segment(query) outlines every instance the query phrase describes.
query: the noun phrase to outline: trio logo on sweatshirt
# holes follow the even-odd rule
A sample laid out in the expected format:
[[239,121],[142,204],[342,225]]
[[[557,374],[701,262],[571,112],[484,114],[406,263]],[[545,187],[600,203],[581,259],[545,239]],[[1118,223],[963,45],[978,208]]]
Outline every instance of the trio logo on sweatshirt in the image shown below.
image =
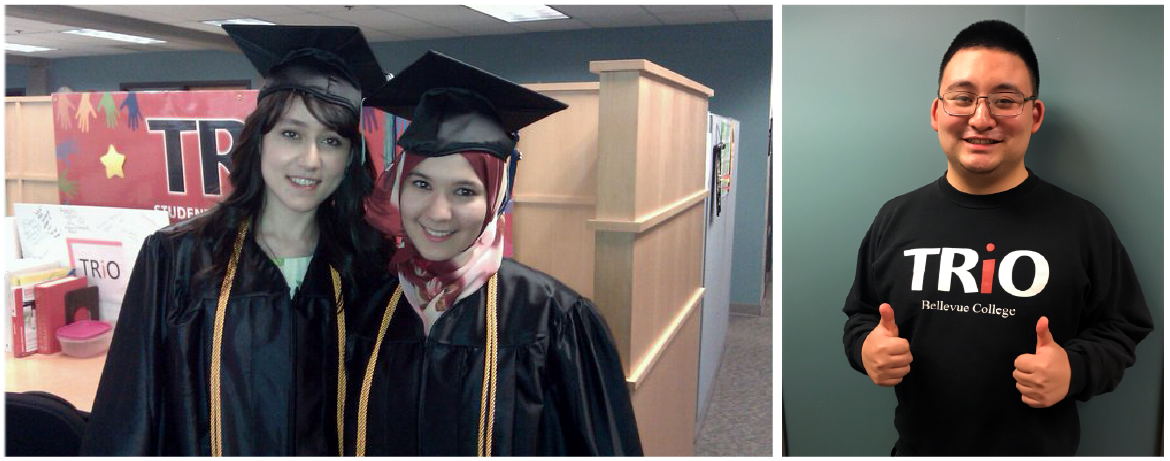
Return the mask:
[[[934,259],[930,257],[938,254],[938,292],[950,292],[953,277],[958,277],[965,293],[979,292],[986,294],[992,293],[992,285],[996,272],[996,262],[994,258],[982,260],[981,277],[978,286],[971,271],[980,261],[979,255],[975,250],[963,248],[917,248],[904,251],[904,256],[914,257],[911,291],[922,291],[924,277],[929,263]],[[1036,252],[1027,250],[1017,250],[1007,254],[999,264],[998,278],[999,284],[1008,294],[1018,297],[1032,297],[1041,292],[1048,282],[1050,273],[1048,262],[1044,256]],[[1021,290],[1015,286],[1012,275],[1018,260],[1025,257],[1031,259],[1035,266],[1035,276],[1030,287]],[[995,246],[990,242],[986,247],[987,253],[994,252]],[[962,264],[956,265],[956,256],[962,256]]]

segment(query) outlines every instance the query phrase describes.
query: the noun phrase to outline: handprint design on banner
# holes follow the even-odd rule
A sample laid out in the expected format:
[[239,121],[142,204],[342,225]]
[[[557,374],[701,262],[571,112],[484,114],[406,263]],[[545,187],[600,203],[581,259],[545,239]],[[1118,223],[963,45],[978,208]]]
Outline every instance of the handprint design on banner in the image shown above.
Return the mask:
[[56,145],[56,158],[67,167],[70,166],[72,160],[71,155],[76,152],[76,140],[70,138]]
[[106,124],[108,128],[113,128],[117,126],[118,112],[115,108],[113,97],[111,92],[105,92],[99,102],[99,107],[105,112],[106,120]]
[[76,112],[76,116],[80,130],[85,133],[89,133],[89,119],[95,117],[96,113],[90,101],[90,93],[80,93],[81,101]]
[[76,182],[68,179],[69,169],[61,169],[58,180],[58,188],[65,195],[67,199],[72,197],[77,194]]
[[58,94],[53,96],[56,98],[56,108],[58,123],[60,127],[67,130],[71,128],[71,123],[70,118],[72,115],[75,107],[74,106],[66,94]]
[[126,108],[128,109],[128,125],[131,131],[136,131],[138,126],[139,120],[142,116],[140,112],[139,113],[137,94],[131,90],[127,96],[119,107],[119,109]]

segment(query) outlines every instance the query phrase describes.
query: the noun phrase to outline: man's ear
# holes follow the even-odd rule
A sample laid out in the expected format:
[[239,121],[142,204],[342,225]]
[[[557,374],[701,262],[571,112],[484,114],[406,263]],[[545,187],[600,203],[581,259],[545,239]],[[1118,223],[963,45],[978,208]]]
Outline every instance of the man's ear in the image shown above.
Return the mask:
[[931,125],[935,132],[939,131],[938,120],[938,107],[940,100],[936,97],[933,101],[931,107]]
[[1045,113],[1045,105],[1038,99],[1033,101],[1033,107],[1031,112],[1033,125],[1031,131],[1034,135],[1038,130],[1043,120]]

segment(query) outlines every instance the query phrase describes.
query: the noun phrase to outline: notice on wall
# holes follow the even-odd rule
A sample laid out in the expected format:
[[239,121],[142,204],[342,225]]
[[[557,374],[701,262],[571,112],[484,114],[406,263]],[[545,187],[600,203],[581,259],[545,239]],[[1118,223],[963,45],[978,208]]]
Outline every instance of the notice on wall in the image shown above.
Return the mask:
[[27,258],[49,259],[73,267],[78,275],[87,277],[91,286],[99,286],[100,315],[103,320],[116,320],[135,260],[145,238],[170,223],[167,212],[155,210],[138,210],[104,207],[32,204],[13,204],[23,256]]

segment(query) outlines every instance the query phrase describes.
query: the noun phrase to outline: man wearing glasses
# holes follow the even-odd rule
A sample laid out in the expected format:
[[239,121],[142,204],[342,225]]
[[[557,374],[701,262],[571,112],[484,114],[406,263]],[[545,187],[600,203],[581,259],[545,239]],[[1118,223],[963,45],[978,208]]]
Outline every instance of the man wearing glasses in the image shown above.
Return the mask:
[[959,32],[942,59],[937,97],[932,102],[931,122],[949,163],[946,173],[938,180],[884,204],[860,245],[854,284],[845,303],[844,345],[850,364],[880,386],[893,386],[898,400],[894,421],[899,437],[894,449],[895,455],[1075,455],[1080,431],[1076,403],[1116,388],[1126,368],[1135,363],[1135,346],[1153,330],[1153,322],[1128,255],[1106,217],[1096,206],[1047,182],[1025,167],[1024,158],[1031,135],[1040,128],[1046,110],[1039,96],[1038,61],[1025,34],[1003,21],[980,21]]

